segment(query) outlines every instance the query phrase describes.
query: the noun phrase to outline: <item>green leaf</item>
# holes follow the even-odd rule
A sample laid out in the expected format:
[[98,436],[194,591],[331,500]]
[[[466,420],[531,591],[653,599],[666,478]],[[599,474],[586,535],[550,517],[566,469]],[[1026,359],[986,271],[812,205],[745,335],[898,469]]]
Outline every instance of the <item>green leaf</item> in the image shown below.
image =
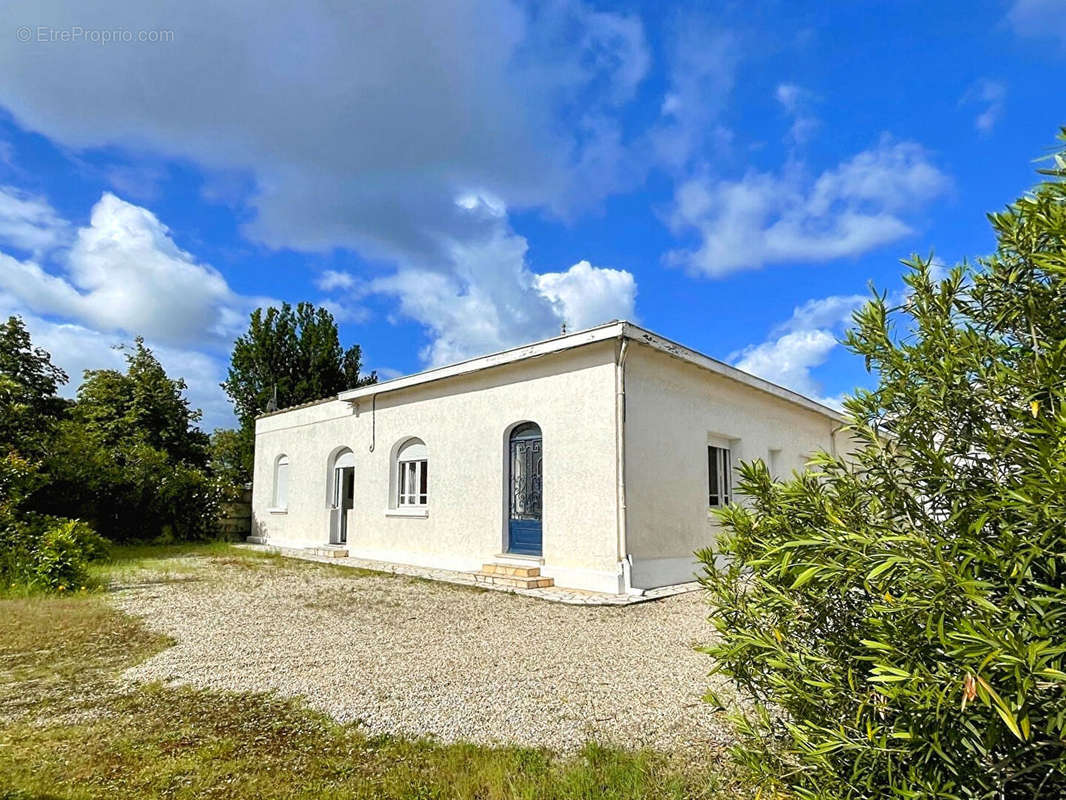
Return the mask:
[[822,569],[822,567],[816,565],[808,568],[799,574],[790,587],[790,590],[794,590],[800,588],[812,580]]

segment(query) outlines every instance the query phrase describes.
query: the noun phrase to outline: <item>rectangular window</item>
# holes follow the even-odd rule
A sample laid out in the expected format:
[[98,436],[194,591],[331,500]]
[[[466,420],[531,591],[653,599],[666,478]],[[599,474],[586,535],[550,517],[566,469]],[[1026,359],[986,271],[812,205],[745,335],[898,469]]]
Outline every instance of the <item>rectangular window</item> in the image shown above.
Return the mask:
[[400,461],[398,467],[398,506],[417,506],[428,505],[428,460],[415,460],[413,461]]
[[731,500],[731,462],[729,449],[708,445],[709,507],[722,507],[728,505]]

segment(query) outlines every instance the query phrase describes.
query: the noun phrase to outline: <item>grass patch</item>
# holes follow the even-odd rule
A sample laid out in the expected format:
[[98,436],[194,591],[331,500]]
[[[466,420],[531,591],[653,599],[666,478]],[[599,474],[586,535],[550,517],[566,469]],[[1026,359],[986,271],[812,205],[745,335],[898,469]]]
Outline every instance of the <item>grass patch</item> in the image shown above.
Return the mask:
[[42,717],[93,710],[100,698],[116,691],[115,679],[120,670],[170,645],[168,638],[149,633],[137,620],[111,608],[88,592],[65,597],[41,595],[0,600],[0,719],[8,720],[30,714]]
[[32,797],[95,798],[101,797],[176,798],[485,798],[709,798],[730,796],[712,773],[681,769],[664,757],[650,752],[626,753],[590,744],[577,758],[561,759],[541,750],[438,744],[387,737],[367,738],[351,727],[338,724],[291,701],[274,698],[155,687],[111,701],[108,714],[87,723],[44,727],[22,724],[0,729],[0,773],[9,785]]
[[115,545],[106,560],[90,565],[90,576],[95,584],[106,586],[110,584],[160,583],[202,579],[205,559],[250,569],[281,563],[281,555],[240,547],[228,542],[207,542],[163,545],[149,544]]
[[[99,593],[85,592],[69,597],[41,596],[0,600],[0,799],[89,798],[386,798],[425,800],[432,798],[530,798],[731,798],[743,795],[709,757],[696,767],[652,751],[627,751],[590,744],[577,756],[564,758],[544,750],[514,747],[497,748],[388,737],[368,737],[354,726],[341,725],[295,701],[268,695],[237,694],[155,686],[131,689],[118,682],[121,671],[169,645],[168,640],[145,629],[139,621],[110,607]],[[117,570],[151,570],[185,558],[206,568],[211,559],[237,559],[240,567],[271,564],[262,554],[222,545],[164,548],[117,548],[110,565]]]

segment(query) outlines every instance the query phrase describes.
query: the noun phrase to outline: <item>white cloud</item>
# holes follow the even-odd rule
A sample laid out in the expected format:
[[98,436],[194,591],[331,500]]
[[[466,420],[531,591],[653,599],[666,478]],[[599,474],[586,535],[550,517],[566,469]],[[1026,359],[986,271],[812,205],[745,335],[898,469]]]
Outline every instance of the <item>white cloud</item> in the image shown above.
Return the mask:
[[636,281],[629,271],[594,267],[588,261],[582,260],[564,272],[544,273],[536,276],[534,283],[538,291],[555,305],[557,315],[563,319],[571,331],[594,326],[613,319],[635,319]]
[[1003,114],[1006,96],[1006,86],[1003,82],[987,79],[981,79],[970,86],[959,101],[960,105],[980,105],[981,109],[974,121],[975,128],[981,133],[990,133]]
[[[249,0],[224,4],[193,0],[169,9],[165,20],[139,0],[87,5],[79,0],[17,0],[7,13],[42,26],[173,30],[174,41],[151,46],[81,47],[0,40],[0,93],[18,123],[75,149],[123,144],[151,154],[190,159],[209,170],[246,171],[255,177],[250,235],[272,246],[324,250],[346,245],[369,256],[397,258],[432,268],[444,239],[462,234],[469,220],[455,213],[454,195],[475,188],[496,194],[512,208],[543,208],[562,216],[593,206],[629,178],[616,110],[631,98],[648,70],[649,56],[639,17],[595,10],[577,1],[532,5],[510,0],[455,0],[431,4],[414,0],[375,0],[341,6],[320,0],[304,3],[297,14],[287,7],[265,8]],[[145,91],[144,86],[167,86],[167,91]]]
[[839,333],[850,320],[852,312],[869,298],[862,295],[838,295],[808,301],[795,309],[789,319],[774,328],[769,338],[761,343],[749,346],[731,355],[730,360],[740,369],[802,394],[834,408],[840,408],[840,397],[826,397],[821,384],[811,372],[824,363],[838,344]]
[[595,267],[581,261],[565,272],[534,274],[526,263],[527,241],[509,228],[505,210],[483,201],[469,204],[469,214],[491,217],[493,221],[479,238],[454,239],[449,246],[449,270],[444,272],[402,267],[394,275],[372,281],[370,291],[397,296],[402,314],[425,325],[433,339],[420,355],[430,365],[444,364],[557,334],[563,321],[572,328],[591,326],[622,315],[631,316],[636,289],[633,277],[629,272]]
[[791,83],[783,83],[778,85],[775,91],[775,97],[786,113],[792,117],[792,124],[789,131],[789,141],[799,147],[808,141],[820,124],[819,120],[808,110],[813,100],[813,96],[808,90]]
[[[341,6],[321,0],[301,4],[299,11],[240,0],[220,6],[208,0],[193,0],[169,9],[164,22],[139,0],[86,5],[78,0],[19,0],[7,13],[42,26],[174,30],[174,41],[153,46],[65,47],[0,40],[0,95],[18,123],[75,150],[117,144],[154,158],[185,158],[206,169],[210,196],[253,206],[244,233],[272,247],[327,251],[342,247],[396,264],[397,273],[381,283],[432,330],[449,331],[430,348],[444,354],[540,334],[556,316],[543,298],[524,311],[532,280],[518,268],[475,263],[501,244],[499,209],[539,209],[564,219],[600,205],[605,197],[640,180],[619,116],[646,76],[650,59],[639,16],[595,9],[577,0],[534,5],[516,0],[374,0]],[[464,309],[500,317],[491,334],[456,334],[455,310],[442,307],[449,295]],[[359,286],[347,286],[338,274],[319,277],[328,302],[344,314]],[[475,200],[474,213],[455,197]],[[439,297],[434,311],[426,295]],[[36,69],[21,69],[29,58]]]
[[869,299],[867,295],[838,295],[810,300],[795,308],[790,319],[775,328],[775,332],[801,331],[820,328],[829,329],[848,324],[851,320],[853,311]]
[[667,255],[667,261],[713,277],[781,262],[809,262],[856,256],[912,233],[907,217],[949,188],[950,180],[931,162],[923,148],[914,142],[895,142],[886,136],[873,148],[863,152],[810,180],[799,165],[790,164],[780,173],[751,172],[739,180],[720,180],[709,177],[688,179],[677,186],[670,225],[675,234],[695,233],[701,242],[695,250],[674,250]]
[[[72,379],[65,393],[73,395],[85,369],[124,368],[124,358],[114,347],[143,335],[170,375],[186,378],[191,403],[205,412],[204,428],[234,425],[232,411],[218,385],[225,373],[222,355],[237,332],[243,328],[250,307],[270,300],[236,295],[218,272],[176,245],[167,227],[151,212],[106,192],[92,209],[88,225],[77,229],[54,213],[44,200],[33,199],[36,215],[23,215],[42,230],[60,231],[68,246],[41,253],[47,257],[23,260],[0,251],[0,315],[22,315],[36,345],[45,348]],[[57,240],[41,237],[46,246]]]
[[659,121],[650,134],[654,160],[670,169],[682,169],[693,161],[706,158],[707,154],[728,149],[734,134],[718,120],[728,103],[735,83],[736,71],[740,56],[740,44],[734,32],[715,26],[700,16],[688,15],[675,24],[667,54],[669,83],[661,104]]
[[332,291],[338,289],[353,289],[357,284],[357,278],[349,272],[328,269],[324,271],[314,282],[317,288],[323,291]]
[[56,213],[47,201],[11,186],[0,186],[0,243],[36,254],[49,250],[63,243],[69,232],[69,226]]
[[833,334],[822,329],[792,331],[777,338],[743,349],[735,362],[735,367],[814,398],[820,393],[820,387],[810,374],[810,369],[823,363],[837,342]]
[[77,230],[70,248],[56,258],[63,274],[51,273],[34,261],[20,261],[1,252],[0,286],[34,313],[59,316],[103,332],[122,332],[130,336],[141,335],[154,341],[178,344],[226,341],[243,323],[245,313],[255,301],[236,296],[218,272],[175,245],[168,229],[149,211],[106,192],[92,209],[89,224]]
[[332,298],[325,298],[318,301],[317,305],[329,311],[337,322],[346,322],[360,324],[367,322],[373,315],[369,309],[345,301]]
[[1036,38],[1045,37],[1058,38],[1062,44],[1066,46],[1066,17],[1061,0],[1014,0],[1007,16],[1009,22],[1017,34]]

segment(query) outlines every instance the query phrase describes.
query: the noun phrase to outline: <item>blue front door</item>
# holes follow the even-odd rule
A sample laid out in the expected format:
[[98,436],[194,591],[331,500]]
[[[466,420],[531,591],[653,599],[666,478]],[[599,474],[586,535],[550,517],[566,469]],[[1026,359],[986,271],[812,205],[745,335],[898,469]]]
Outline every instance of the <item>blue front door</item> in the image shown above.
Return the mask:
[[526,423],[514,429],[510,441],[510,485],[508,539],[508,552],[517,554],[538,556],[542,554],[542,506],[543,494],[542,471],[542,439],[539,427],[532,423]]

